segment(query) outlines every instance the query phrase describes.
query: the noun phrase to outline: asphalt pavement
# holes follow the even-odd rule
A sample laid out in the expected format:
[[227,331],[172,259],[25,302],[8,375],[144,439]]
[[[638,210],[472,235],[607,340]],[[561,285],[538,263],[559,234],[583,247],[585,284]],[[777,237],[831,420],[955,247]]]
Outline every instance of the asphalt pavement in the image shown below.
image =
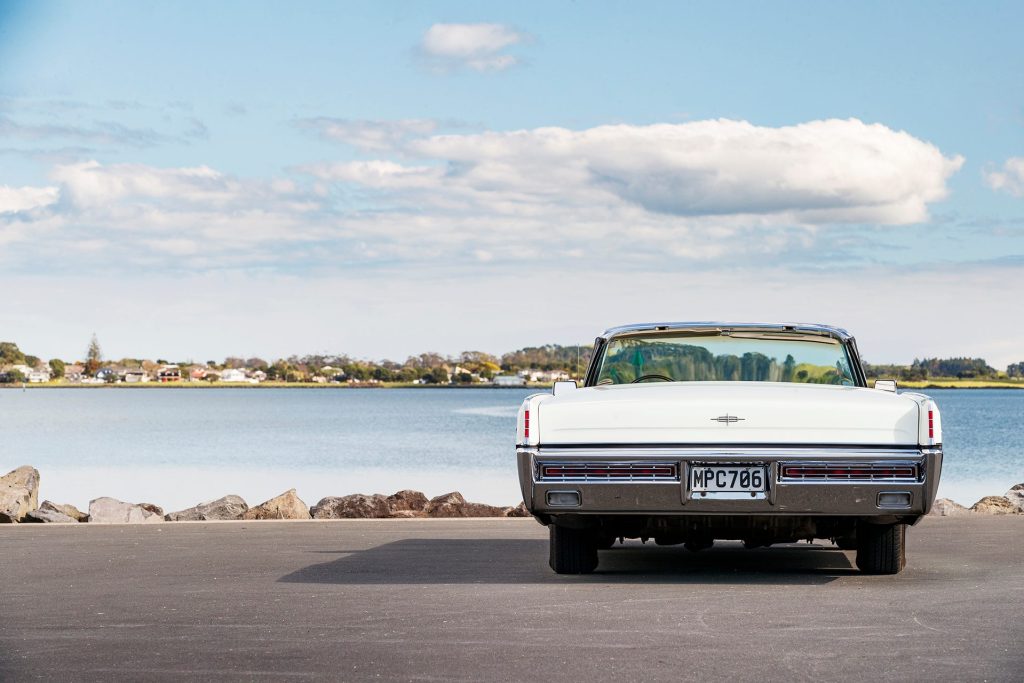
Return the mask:
[[16,525],[0,527],[0,680],[339,680],[592,681],[719,680],[742,681],[843,680],[1024,680],[1024,517],[929,518],[908,531],[908,567],[898,576],[861,576],[853,565],[853,555],[826,544],[798,544],[751,551],[729,542],[700,553],[636,543],[602,552],[598,574],[558,577],[547,568],[547,531],[532,520],[362,520],[319,522],[170,523],[158,525]]

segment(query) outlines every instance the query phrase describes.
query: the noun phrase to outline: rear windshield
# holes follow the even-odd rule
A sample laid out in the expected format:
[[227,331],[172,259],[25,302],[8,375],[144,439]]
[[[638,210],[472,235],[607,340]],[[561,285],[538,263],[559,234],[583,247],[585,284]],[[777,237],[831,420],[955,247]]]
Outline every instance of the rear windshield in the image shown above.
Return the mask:
[[742,335],[735,332],[728,336],[719,334],[710,335],[674,334],[615,337],[604,346],[597,376],[597,385],[649,382],[720,381],[782,382],[851,385],[856,385],[847,350],[843,344],[833,338],[803,335]]

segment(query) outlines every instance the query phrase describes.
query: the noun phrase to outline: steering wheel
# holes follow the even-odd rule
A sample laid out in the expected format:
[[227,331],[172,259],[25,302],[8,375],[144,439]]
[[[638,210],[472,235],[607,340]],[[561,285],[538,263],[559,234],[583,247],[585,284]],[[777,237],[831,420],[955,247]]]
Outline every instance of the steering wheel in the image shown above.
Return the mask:
[[669,382],[675,381],[670,377],[660,374],[644,374],[637,378],[630,383],[637,383],[644,382],[650,380],[655,380]]

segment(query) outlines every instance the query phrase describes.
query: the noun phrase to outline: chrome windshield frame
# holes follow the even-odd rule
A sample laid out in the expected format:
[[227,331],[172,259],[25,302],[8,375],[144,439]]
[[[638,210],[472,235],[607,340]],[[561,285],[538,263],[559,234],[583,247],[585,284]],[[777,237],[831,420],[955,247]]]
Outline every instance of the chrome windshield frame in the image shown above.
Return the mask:
[[844,329],[827,325],[799,323],[739,323],[717,322],[676,322],[672,323],[648,323],[627,325],[610,328],[595,340],[594,347],[584,382],[585,387],[596,386],[601,365],[608,342],[612,339],[621,336],[637,336],[645,334],[692,332],[696,334],[711,333],[727,334],[732,331],[751,333],[784,333],[832,338],[840,342],[844,347],[854,378],[855,386],[864,388],[868,386],[866,375],[854,337]]

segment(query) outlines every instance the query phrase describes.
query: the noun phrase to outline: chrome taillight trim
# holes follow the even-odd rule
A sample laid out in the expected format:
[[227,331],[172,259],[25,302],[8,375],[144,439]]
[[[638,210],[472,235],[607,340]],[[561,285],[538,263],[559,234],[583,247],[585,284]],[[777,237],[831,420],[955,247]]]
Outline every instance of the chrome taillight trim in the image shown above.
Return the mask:
[[785,482],[919,482],[923,480],[924,469],[921,462],[916,461],[898,462],[894,461],[869,463],[831,462],[784,461],[779,463],[779,481]]
[[612,482],[620,483],[631,482],[680,482],[679,462],[618,462],[538,461],[536,465],[535,480],[543,483],[560,482],[580,482],[589,483]]

